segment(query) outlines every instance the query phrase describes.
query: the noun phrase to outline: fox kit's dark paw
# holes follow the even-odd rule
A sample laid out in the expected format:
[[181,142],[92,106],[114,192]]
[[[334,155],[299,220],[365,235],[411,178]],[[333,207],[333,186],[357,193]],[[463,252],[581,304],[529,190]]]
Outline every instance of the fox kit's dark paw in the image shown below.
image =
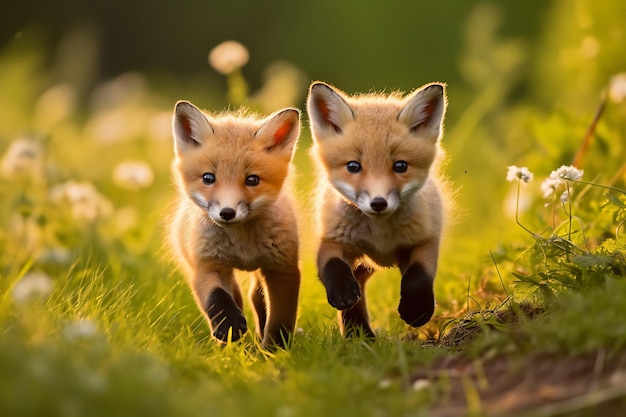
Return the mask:
[[355,305],[361,297],[361,290],[359,285],[353,275],[350,266],[343,261],[337,258],[329,259],[323,270],[322,281],[326,288],[328,302],[333,307],[339,310],[345,310]]
[[413,264],[407,270],[402,278],[401,285],[401,296],[398,311],[402,319],[408,324],[414,327],[418,327],[427,323],[433,315],[435,306],[435,301],[433,289],[433,278],[426,272],[421,264]]
[[241,310],[237,305],[232,297],[225,290],[218,288],[213,291],[209,297],[206,310],[210,321],[213,334],[215,338],[223,342],[228,342],[230,329],[232,328],[232,332],[231,341],[235,341],[241,338],[247,332],[247,325],[246,320]]

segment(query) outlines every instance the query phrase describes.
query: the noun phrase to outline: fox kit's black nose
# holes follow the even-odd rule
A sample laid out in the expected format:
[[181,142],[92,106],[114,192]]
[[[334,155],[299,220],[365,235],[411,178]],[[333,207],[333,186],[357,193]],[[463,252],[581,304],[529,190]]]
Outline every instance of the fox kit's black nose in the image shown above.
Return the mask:
[[377,198],[372,199],[370,203],[370,207],[374,210],[378,212],[385,210],[387,207],[387,202],[384,198],[380,197],[375,197]]
[[227,207],[221,210],[219,214],[221,218],[227,221],[232,220],[236,215],[236,213],[234,209]]

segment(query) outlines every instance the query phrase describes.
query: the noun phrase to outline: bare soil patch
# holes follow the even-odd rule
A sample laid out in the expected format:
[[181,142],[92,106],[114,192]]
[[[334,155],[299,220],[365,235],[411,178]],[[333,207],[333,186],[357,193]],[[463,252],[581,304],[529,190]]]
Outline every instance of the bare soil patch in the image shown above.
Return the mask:
[[585,355],[574,357],[563,357],[547,355],[536,355],[524,358],[509,358],[502,355],[489,359],[471,360],[461,356],[446,357],[434,362],[425,369],[418,370],[411,375],[411,381],[416,387],[416,381],[423,380],[441,382],[431,386],[443,387],[436,394],[439,400],[431,415],[435,417],[456,417],[466,415],[511,416],[531,415],[542,416],[626,416],[626,352],[610,357],[604,350]]

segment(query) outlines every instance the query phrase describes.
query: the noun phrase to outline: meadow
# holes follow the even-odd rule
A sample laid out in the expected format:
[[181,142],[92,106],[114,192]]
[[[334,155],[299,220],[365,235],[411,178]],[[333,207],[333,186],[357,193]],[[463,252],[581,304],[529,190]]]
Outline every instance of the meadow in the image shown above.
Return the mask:
[[[561,74],[550,73],[547,57],[537,57],[537,72],[531,80],[542,99],[500,106],[505,97],[516,95],[511,82],[527,62],[519,45],[487,36],[467,45],[468,50],[490,51],[462,62],[469,70],[466,90],[449,85],[451,107],[458,96],[466,105],[447,126],[443,141],[449,157],[443,173],[452,181],[456,204],[450,214],[436,283],[437,307],[434,318],[420,330],[408,327],[398,317],[399,271],[391,269],[377,272],[367,289],[375,340],[343,339],[316,272],[310,194],[313,173],[307,152],[311,142],[306,117],[295,160],[298,198],[301,202],[302,282],[298,322],[289,350],[263,351],[251,330],[238,343],[216,344],[167,248],[164,232],[176,193],[169,174],[173,151],[171,120],[174,101],[190,91],[162,84],[135,71],[101,82],[87,92],[42,70],[42,55],[37,46],[17,52],[9,48],[0,55],[0,341],[0,415],[7,416],[295,416],[615,415],[626,406],[626,201],[626,72],[609,57],[593,66],[584,61],[587,49],[567,50],[573,63]],[[262,90],[249,92],[240,65],[223,70],[226,97],[211,93],[195,104],[212,110],[242,104],[262,113],[296,103],[303,74],[284,62],[273,69]],[[619,42],[600,31],[594,40],[609,49]],[[278,91],[288,103],[274,101]],[[244,314],[253,323],[248,302]]]

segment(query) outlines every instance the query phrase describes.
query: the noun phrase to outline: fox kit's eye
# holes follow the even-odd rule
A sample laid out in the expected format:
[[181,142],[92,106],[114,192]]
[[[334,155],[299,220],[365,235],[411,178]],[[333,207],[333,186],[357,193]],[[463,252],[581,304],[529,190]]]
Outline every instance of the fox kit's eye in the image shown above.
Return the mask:
[[256,175],[248,175],[250,176],[246,177],[245,184],[247,186],[258,186],[260,182],[260,178]]
[[408,168],[408,164],[404,161],[402,160],[398,160],[400,161],[396,161],[393,166],[393,171],[397,173],[402,173],[406,172]]
[[349,161],[346,166],[346,169],[351,173],[356,173],[360,172],[362,168],[360,163],[356,161]]
[[211,173],[204,173],[202,177],[202,180],[204,184],[210,185],[214,183],[215,183],[215,175]]

